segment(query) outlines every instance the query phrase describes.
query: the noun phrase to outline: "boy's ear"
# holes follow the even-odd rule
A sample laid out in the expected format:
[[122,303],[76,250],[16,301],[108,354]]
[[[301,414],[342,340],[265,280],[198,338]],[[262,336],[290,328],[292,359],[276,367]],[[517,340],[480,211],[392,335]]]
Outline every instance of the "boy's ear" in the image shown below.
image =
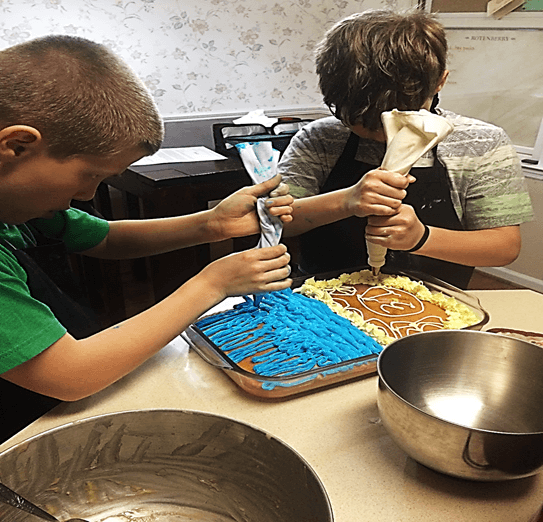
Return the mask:
[[4,161],[17,159],[32,153],[37,150],[43,148],[43,139],[41,133],[33,127],[22,125],[14,125],[0,129],[0,156]]
[[445,70],[442,75],[441,77],[435,93],[436,94],[441,91],[441,90],[444,86],[447,80],[449,74],[449,70]]

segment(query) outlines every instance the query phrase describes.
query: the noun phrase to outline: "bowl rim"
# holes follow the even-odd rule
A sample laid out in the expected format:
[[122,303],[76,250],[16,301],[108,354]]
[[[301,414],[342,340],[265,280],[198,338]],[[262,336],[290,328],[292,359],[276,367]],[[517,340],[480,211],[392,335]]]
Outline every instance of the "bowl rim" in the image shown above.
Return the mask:
[[33,435],[16,443],[0,452],[0,458],[4,456],[5,454],[43,437],[66,429],[72,426],[78,426],[84,424],[91,424],[108,418],[124,416],[130,414],[173,413],[211,417],[241,425],[249,428],[263,435],[268,439],[273,439],[288,449],[294,454],[315,474],[316,478],[320,481],[324,491],[324,486],[313,467],[309,463],[294,447],[269,431],[251,423],[225,415],[201,410],[197,410],[186,408],[141,408],[101,413],[66,422],[57,426],[55,426]]
[[78,426],[86,424],[91,425],[104,420],[116,417],[121,417],[132,414],[172,413],[210,417],[240,425],[253,431],[258,433],[267,440],[273,440],[291,453],[308,472],[312,475],[322,494],[323,501],[327,508],[327,514],[330,522],[334,522],[335,518],[331,499],[323,481],[316,470],[302,454],[291,445],[269,431],[254,424],[225,415],[201,410],[196,410],[184,408],[143,408],[137,409],[123,410],[98,414],[70,421],[46,430],[21,441],[0,452],[0,459],[5,456],[13,452],[17,453],[25,450],[27,445],[46,436],[53,435],[58,432],[66,430],[73,426]]

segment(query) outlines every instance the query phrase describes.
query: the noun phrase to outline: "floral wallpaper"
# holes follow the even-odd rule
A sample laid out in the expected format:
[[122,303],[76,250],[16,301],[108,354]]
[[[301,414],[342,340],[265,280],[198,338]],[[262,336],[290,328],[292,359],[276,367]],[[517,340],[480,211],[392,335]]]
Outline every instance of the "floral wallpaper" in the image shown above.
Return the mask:
[[409,7],[411,0],[65,0],[0,0],[0,49],[46,34],[70,34],[101,42],[123,57],[140,76],[152,92],[163,116],[234,112],[247,112],[254,109],[308,107],[320,107],[322,103],[317,89],[313,57],[314,48],[326,29],[342,17],[370,8],[389,7]]

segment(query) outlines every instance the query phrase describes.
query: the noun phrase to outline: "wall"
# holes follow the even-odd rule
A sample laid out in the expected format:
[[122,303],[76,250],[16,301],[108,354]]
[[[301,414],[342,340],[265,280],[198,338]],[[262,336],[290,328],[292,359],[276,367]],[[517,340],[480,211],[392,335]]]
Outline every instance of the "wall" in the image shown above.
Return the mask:
[[244,113],[257,108],[321,107],[321,98],[317,90],[313,58],[314,47],[329,26],[344,16],[370,8],[405,6],[411,4],[410,0],[275,0],[268,2],[249,0],[0,0],[0,49],[35,37],[53,33],[85,37],[105,44],[123,57],[142,78],[152,92],[164,117],[230,112]]
[[542,178],[527,177],[527,182],[531,197],[534,209],[534,221],[521,225],[522,237],[523,242],[521,254],[517,260],[506,268],[527,275],[541,281],[543,288],[543,259],[542,255],[543,237],[543,203]]
[[519,258],[514,262],[506,267],[484,268],[481,271],[543,293],[543,258],[542,254],[543,238],[543,176],[539,174],[532,174],[526,171],[526,178],[534,209],[534,221],[521,225],[522,247]]
[[449,45],[449,78],[441,94],[441,106],[459,113],[493,123],[505,129],[515,145],[533,148],[543,113],[543,61],[530,59],[535,50],[543,48],[543,29],[467,28],[449,28],[447,32]]

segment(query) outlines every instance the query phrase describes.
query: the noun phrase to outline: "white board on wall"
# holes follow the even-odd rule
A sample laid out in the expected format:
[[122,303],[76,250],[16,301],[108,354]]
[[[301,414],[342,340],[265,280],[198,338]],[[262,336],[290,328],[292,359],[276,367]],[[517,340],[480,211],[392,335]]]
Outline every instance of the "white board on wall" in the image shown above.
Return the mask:
[[449,79],[442,92],[440,106],[458,113],[487,121],[503,127],[516,145],[533,148],[543,113],[543,29],[533,29],[448,28],[447,32],[449,45]]

